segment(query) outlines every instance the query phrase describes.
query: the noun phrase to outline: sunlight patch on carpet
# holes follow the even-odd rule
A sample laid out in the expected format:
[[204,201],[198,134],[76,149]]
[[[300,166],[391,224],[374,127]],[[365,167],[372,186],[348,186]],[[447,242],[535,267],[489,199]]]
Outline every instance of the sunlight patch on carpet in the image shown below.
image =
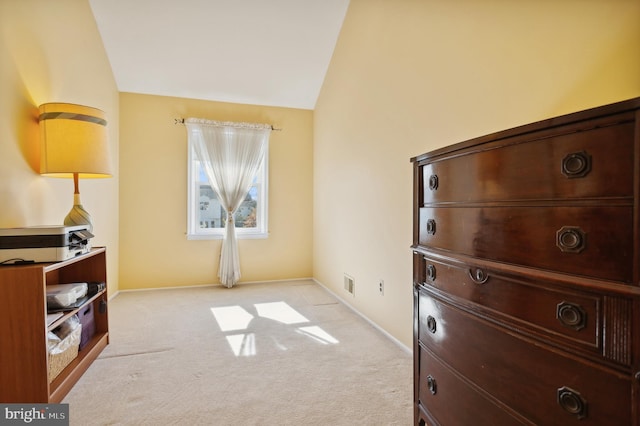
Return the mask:
[[[248,331],[253,328],[254,332],[226,335],[225,337],[232,351],[236,357],[243,356],[256,356],[258,348],[255,330],[259,325],[251,326],[251,323],[256,317],[243,307],[238,305],[218,307],[209,308],[223,333],[229,332]],[[286,325],[292,325],[291,333],[304,336],[318,343],[325,345],[339,343],[339,341],[320,327],[311,325],[299,327],[297,325],[311,322],[307,318],[284,301],[279,302],[261,303],[253,304],[257,317],[277,322]],[[271,339],[262,341],[274,341],[277,348],[284,351],[289,350],[275,334]]]
[[249,324],[254,317],[242,307],[236,305],[234,306],[211,308],[211,310],[222,332],[230,331],[243,330],[247,329]]
[[285,302],[273,302],[271,303],[262,303],[254,305],[260,317],[271,319],[286,324],[293,324],[310,322],[309,320],[298,312]]
[[298,328],[298,332],[304,335],[308,336],[317,341],[323,344],[336,344],[340,342],[328,333],[318,326],[311,326],[309,327],[302,327]]
[[242,334],[225,336],[233,352],[236,357],[241,356],[252,356],[256,355],[256,351],[255,336],[252,332],[248,334]]

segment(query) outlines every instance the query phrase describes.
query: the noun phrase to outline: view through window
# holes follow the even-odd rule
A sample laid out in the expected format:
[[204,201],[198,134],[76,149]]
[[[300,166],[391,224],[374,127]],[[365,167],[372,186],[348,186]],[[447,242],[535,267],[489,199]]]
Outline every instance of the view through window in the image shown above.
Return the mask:
[[[188,207],[189,227],[188,238],[193,239],[222,238],[227,219],[226,213],[213,189],[209,183],[205,172],[194,152],[191,152],[189,163],[189,194]],[[254,179],[247,195],[234,215],[234,221],[237,238],[267,238],[267,173],[268,155],[265,154],[261,167]]]

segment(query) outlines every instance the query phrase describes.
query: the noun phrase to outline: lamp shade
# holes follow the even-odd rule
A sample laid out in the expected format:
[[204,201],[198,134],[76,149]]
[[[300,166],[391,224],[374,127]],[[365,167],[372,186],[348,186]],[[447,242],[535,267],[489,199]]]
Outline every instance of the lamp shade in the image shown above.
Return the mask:
[[111,176],[111,169],[105,115],[103,111],[95,108],[79,105],[64,103],[47,103],[39,106],[39,124],[41,136],[41,156],[40,173],[47,176],[56,177],[72,177],[75,173],[80,178],[103,178]]

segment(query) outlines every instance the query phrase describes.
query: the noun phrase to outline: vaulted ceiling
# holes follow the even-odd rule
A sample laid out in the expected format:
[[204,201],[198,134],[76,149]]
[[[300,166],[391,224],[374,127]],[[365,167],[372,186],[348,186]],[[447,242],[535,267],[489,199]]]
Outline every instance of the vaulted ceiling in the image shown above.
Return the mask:
[[89,0],[119,91],[249,104],[313,109],[324,79],[348,5],[348,0]]

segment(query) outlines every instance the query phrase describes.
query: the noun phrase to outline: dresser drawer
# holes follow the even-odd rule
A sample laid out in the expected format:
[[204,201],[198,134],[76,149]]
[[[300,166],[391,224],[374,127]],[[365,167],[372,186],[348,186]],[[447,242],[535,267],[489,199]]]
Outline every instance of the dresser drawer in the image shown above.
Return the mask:
[[426,271],[424,284],[435,288],[444,293],[486,308],[491,311],[502,321],[507,321],[519,328],[526,328],[537,334],[543,333],[543,337],[553,339],[562,344],[569,344],[602,356],[601,338],[603,330],[601,306],[601,296],[570,290],[560,289],[539,280],[526,281],[523,276],[518,279],[505,276],[498,271],[483,269],[453,261],[447,262],[424,256],[422,260]]
[[631,206],[600,207],[577,206],[573,207],[455,207],[421,208],[419,212],[419,244],[426,247],[435,248],[481,258],[596,278],[632,283],[633,277],[633,210]]
[[541,139],[515,143],[507,139],[495,145],[472,148],[462,154],[456,153],[447,158],[424,165],[422,169],[423,179],[424,203],[451,202],[482,202],[500,200],[562,199],[604,197],[633,197],[633,143],[634,131],[633,122],[616,125]]
[[518,336],[497,325],[463,311],[435,297],[426,289],[420,289],[418,293],[419,343],[441,359],[445,359],[452,370],[536,424],[553,425],[625,425],[631,423],[632,389],[631,378],[610,370],[596,367]]
[[423,423],[418,422],[418,425],[487,425],[496,426],[519,425],[532,425],[526,419],[520,418],[516,413],[512,415],[503,410],[490,399],[461,379],[441,361],[423,348],[419,348],[419,368],[418,405],[436,421],[429,421],[428,417],[423,415]]

